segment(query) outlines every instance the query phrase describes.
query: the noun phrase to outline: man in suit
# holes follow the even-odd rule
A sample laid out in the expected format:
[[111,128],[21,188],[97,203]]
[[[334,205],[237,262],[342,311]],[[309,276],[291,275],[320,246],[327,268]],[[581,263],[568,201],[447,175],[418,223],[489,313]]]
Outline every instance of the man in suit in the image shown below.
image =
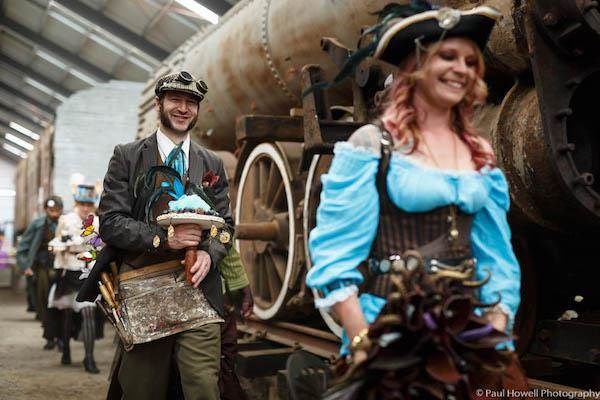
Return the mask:
[[[184,182],[206,187],[203,177],[208,173],[223,179],[211,180],[211,191],[216,211],[225,219],[228,231],[233,233],[233,222],[229,207],[228,187],[222,160],[212,152],[191,141],[189,132],[196,123],[200,103],[207,92],[206,84],[185,71],[160,77],[155,87],[155,104],[159,117],[158,130],[149,137],[126,144],[116,146],[104,182],[104,192],[99,203],[100,235],[107,245],[121,250],[120,273],[184,258],[184,248],[197,247],[197,260],[191,270],[193,286],[201,290],[207,302],[197,305],[206,309],[207,314],[216,315],[221,322],[224,314],[220,275],[217,267],[231,244],[207,238],[196,225],[177,225],[168,233],[153,221],[146,222],[147,208],[153,191],[136,192],[134,188],[137,178],[156,165],[161,165],[176,147],[182,143],[175,164]],[[182,388],[186,399],[219,399],[218,379],[220,358],[220,324],[213,318],[201,326],[146,343],[135,345],[132,350],[123,354],[117,375],[125,399],[166,399],[172,358],[176,363],[180,374]],[[155,216],[164,211],[165,201],[159,201],[160,206],[151,214]]]
[[[17,265],[28,279],[28,296],[35,298],[36,311],[44,329],[43,336],[46,340],[44,349],[49,350],[55,347],[55,341],[61,335],[58,331],[58,317],[55,311],[48,310],[48,293],[54,275],[52,254],[48,250],[48,242],[54,237],[57,222],[63,211],[62,199],[57,196],[50,196],[44,203],[44,215],[32,221],[23,234],[18,244],[16,256]],[[29,286],[34,286],[33,291]]]

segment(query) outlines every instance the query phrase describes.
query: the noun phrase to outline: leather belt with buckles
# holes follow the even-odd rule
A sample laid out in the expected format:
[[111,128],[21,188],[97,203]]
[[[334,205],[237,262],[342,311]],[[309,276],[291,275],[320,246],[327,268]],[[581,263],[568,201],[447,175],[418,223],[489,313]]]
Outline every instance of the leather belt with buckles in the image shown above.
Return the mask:
[[379,275],[394,272],[398,273],[405,270],[410,271],[418,267],[422,264],[426,272],[433,273],[443,270],[462,270],[468,267],[474,266],[476,260],[473,258],[450,259],[428,258],[423,258],[415,251],[408,251],[403,255],[394,254],[385,259],[368,258],[368,264],[369,272],[374,275]]

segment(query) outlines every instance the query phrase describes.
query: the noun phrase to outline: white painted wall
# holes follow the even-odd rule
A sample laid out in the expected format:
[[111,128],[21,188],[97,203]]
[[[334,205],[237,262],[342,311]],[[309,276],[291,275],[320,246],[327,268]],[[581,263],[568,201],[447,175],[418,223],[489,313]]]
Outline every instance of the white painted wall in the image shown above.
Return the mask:
[[14,178],[16,170],[16,164],[13,162],[4,158],[0,157],[0,226],[5,232],[5,238],[4,251],[12,244],[13,236],[13,227],[12,222],[14,219],[14,197],[15,185]]
[[55,126],[53,187],[54,193],[62,197],[65,204],[65,211],[71,210],[73,206],[72,192],[70,178],[72,174],[79,173],[85,176],[85,183],[93,184],[103,179],[115,145],[132,141],[136,136],[138,120],[138,110],[143,83],[124,81],[112,81],[74,94],[57,109]]

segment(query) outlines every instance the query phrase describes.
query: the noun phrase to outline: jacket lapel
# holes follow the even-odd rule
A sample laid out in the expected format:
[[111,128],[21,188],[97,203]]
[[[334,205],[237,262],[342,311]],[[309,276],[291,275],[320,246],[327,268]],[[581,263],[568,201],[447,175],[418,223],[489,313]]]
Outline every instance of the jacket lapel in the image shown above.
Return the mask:
[[[132,184],[136,182],[138,177],[142,174],[146,173],[151,167],[157,165],[157,152],[158,150],[157,145],[156,132],[151,135],[144,141],[141,151],[141,159],[139,163],[139,167],[134,174]],[[153,190],[143,190],[137,195],[139,196],[135,201],[133,206],[132,213],[136,219],[141,220],[144,218],[145,210],[145,205]]]
[[190,142],[189,163],[189,177],[191,182],[201,186],[201,180],[204,173],[204,165],[199,145],[198,145],[192,141]]
[[142,151],[142,171],[146,171],[153,166],[157,165],[157,153],[158,149],[157,144],[156,132],[148,137],[144,144]]

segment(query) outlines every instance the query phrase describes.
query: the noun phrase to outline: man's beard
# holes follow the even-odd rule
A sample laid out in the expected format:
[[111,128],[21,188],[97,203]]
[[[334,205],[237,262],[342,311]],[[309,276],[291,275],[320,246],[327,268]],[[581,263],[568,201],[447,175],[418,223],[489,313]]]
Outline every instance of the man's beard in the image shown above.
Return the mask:
[[174,127],[171,123],[168,113],[164,111],[162,103],[159,107],[159,115],[161,123],[164,127],[171,130],[176,133],[185,134],[191,130],[195,125],[198,119],[198,115],[190,121],[188,125],[185,130],[180,130]]
[[57,222],[59,220],[60,216],[61,215],[57,216],[52,216],[48,214],[47,213],[47,217],[50,221],[55,222]]

